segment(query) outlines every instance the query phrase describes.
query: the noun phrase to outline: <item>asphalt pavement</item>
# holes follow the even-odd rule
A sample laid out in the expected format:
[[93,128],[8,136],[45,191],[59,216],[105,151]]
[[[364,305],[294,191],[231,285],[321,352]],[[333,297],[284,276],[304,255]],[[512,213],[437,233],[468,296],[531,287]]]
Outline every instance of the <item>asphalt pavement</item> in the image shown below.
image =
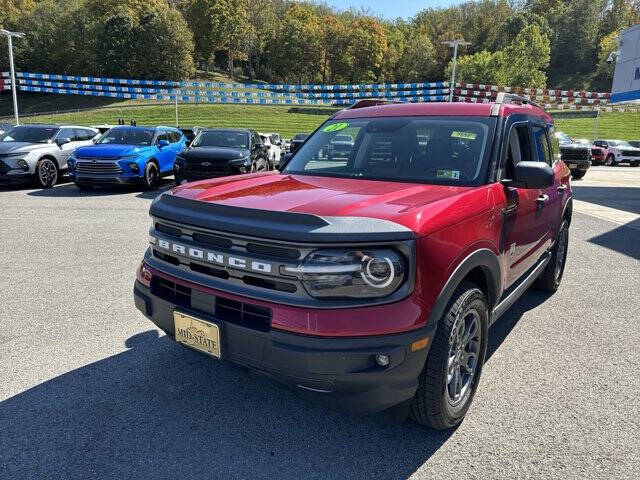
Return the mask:
[[365,478],[397,479],[412,478],[638,478],[640,474],[640,327],[640,169],[598,167],[574,185],[576,207],[571,228],[568,263],[560,290],[553,297],[531,290],[491,328],[488,358],[473,406],[463,424],[453,432],[433,432],[403,420],[393,412],[362,418],[344,416],[298,399],[287,390],[219,364],[168,339],[134,308],[132,297],[133,276],[148,242],[148,208],[154,195],[127,190],[81,192],[69,183],[48,190],[0,189],[0,479],[172,478],[317,478],[322,479]]

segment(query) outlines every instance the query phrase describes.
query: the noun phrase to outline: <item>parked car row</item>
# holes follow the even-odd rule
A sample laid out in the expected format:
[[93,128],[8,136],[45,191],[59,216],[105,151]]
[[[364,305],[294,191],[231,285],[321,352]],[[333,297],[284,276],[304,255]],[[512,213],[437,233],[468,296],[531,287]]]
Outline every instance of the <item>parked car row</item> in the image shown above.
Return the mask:
[[176,183],[235,174],[273,170],[278,166],[282,153],[282,139],[278,133],[259,133],[250,129],[208,128],[194,127],[181,129],[163,126],[152,127],[138,126],[133,121],[131,125],[100,125],[93,127],[66,125],[28,125],[11,127],[0,135],[0,183],[34,183],[41,188],[49,188],[56,184],[62,173],[67,172],[74,183],[82,190],[104,185],[141,185],[144,190],[155,189],[162,177],[174,175]]
[[613,166],[623,163],[627,163],[634,168],[640,166],[640,141],[602,140],[596,140],[593,142],[587,139],[574,139],[562,132],[556,132],[556,138],[560,145],[560,154],[562,159],[570,169],[574,179],[580,179],[584,177],[590,166],[604,165]]

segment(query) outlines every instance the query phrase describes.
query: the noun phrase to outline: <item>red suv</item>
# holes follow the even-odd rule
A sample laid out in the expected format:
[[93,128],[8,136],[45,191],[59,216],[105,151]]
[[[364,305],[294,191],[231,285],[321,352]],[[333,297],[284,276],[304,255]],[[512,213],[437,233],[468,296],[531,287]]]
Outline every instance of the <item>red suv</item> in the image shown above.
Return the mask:
[[[281,161],[281,171],[207,180],[179,186],[152,201],[150,244],[138,271],[134,289],[135,305],[160,328],[181,343],[212,356],[286,384],[299,395],[349,414],[370,414],[404,402],[415,421],[441,430],[460,424],[477,390],[491,326],[531,284],[553,293],[563,276],[572,211],[569,168],[559,159],[552,118],[540,108],[517,96],[500,94],[495,104],[383,104],[367,100],[340,112],[317,129],[292,156]],[[327,154],[334,136],[348,135],[354,140],[348,154],[338,159]]]

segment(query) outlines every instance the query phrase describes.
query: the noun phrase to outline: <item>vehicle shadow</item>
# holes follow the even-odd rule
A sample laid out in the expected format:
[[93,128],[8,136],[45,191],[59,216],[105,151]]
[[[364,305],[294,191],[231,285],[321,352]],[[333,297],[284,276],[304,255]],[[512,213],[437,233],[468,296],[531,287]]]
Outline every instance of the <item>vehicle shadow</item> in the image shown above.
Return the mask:
[[61,375],[5,400],[0,403],[0,478],[194,478],[366,478],[405,479],[414,472],[447,441],[452,432],[432,432],[412,423],[388,423],[379,416],[349,417],[303,402],[291,393],[264,380],[253,378],[185,348],[151,330],[126,339],[126,351]]
[[572,184],[572,189],[575,199],[587,202],[636,214],[640,214],[640,188],[634,187],[601,187]]
[[640,237],[640,219],[637,219],[589,239],[588,242],[616,251],[634,259],[640,259],[640,242],[638,241]]
[[486,356],[485,361],[488,361],[509,335],[526,312],[534,309],[548,300],[551,295],[550,293],[531,288],[523,295],[490,327]]
[[139,192],[135,197],[145,199],[153,199],[159,194],[175,186],[173,180],[169,180],[163,179],[159,187],[154,190],[146,192],[140,192],[140,187],[133,186],[111,187],[95,187],[89,190],[80,190],[74,183],[59,184],[52,188],[36,190],[28,192],[27,195],[37,197],[90,197],[103,196],[120,195],[135,192]]

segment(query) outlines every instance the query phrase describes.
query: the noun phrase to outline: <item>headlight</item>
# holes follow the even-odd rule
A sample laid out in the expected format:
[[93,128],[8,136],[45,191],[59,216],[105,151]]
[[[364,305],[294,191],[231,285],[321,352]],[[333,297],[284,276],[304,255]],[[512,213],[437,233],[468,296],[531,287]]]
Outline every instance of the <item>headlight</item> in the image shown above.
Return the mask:
[[230,162],[232,166],[242,173],[245,173],[251,170],[251,161],[250,157],[242,157],[244,158],[235,159]]
[[328,249],[313,251],[298,267],[285,267],[285,273],[293,274],[300,277],[305,288],[310,295],[317,298],[379,298],[387,296],[396,291],[405,281],[406,273],[405,264],[401,255],[393,249]]

